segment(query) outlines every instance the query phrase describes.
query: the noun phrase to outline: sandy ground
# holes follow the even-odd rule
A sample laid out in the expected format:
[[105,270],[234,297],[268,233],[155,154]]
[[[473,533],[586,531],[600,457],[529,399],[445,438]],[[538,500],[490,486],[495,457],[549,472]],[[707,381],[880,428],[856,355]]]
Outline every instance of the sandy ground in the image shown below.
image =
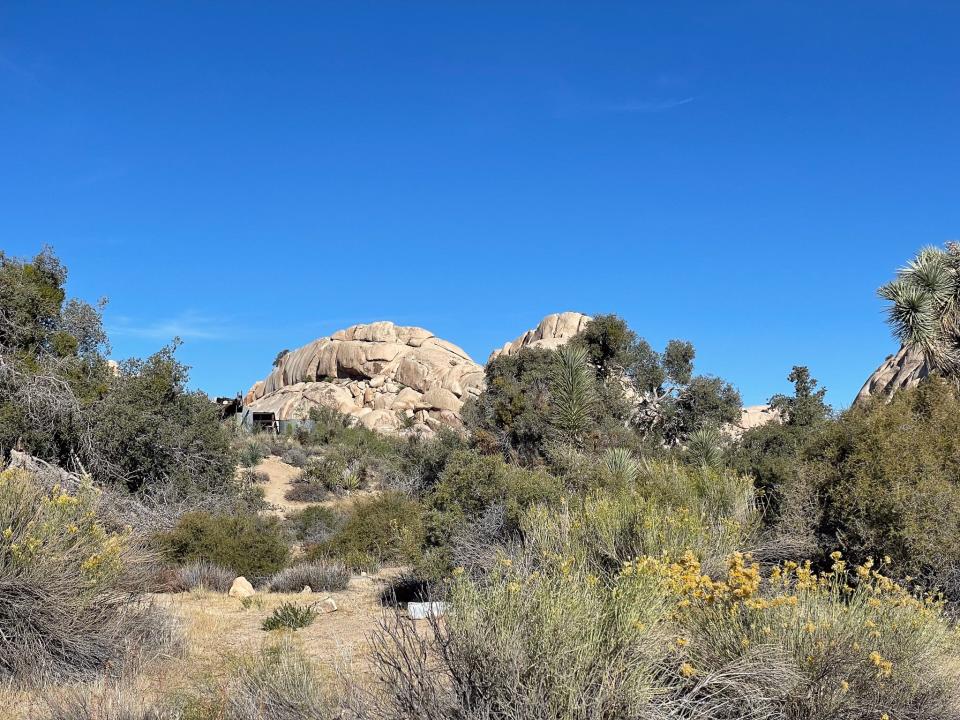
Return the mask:
[[264,489],[265,500],[272,506],[271,512],[285,517],[312,505],[318,505],[345,510],[359,499],[375,494],[376,490],[361,490],[345,495],[333,496],[319,503],[297,502],[286,500],[285,495],[293,481],[300,473],[301,469],[283,462],[278,456],[269,456],[254,467],[255,471],[266,474],[270,479],[260,486]]
[[[355,677],[370,672],[367,650],[370,634],[385,612],[394,612],[380,604],[380,596],[392,579],[402,573],[403,568],[385,568],[372,576],[353,576],[346,590],[328,593],[296,594],[258,593],[248,609],[238,599],[206,591],[153,595],[154,600],[180,620],[186,640],[185,655],[160,660],[147,667],[135,682],[136,692],[146,697],[166,695],[204,678],[218,676],[235,658],[253,654],[276,639],[276,633],[264,632],[261,625],[277,606],[288,600],[301,604],[323,601],[328,595],[337,603],[337,611],[319,616],[312,625],[293,634],[296,643],[329,674],[343,673]],[[377,491],[361,491],[343,496],[333,496],[319,504],[286,501],[285,494],[300,470],[271,455],[260,462],[254,470],[267,474],[269,480],[263,484],[265,498],[273,507],[270,511],[283,517],[315,504],[344,509]],[[39,700],[45,691],[26,693],[16,692],[0,687],[0,718],[15,720],[36,720],[44,717]],[[99,694],[98,686],[82,686],[81,691]]]
[[[206,591],[153,595],[154,599],[180,620],[186,637],[186,647],[183,655],[160,660],[145,668],[139,677],[122,691],[146,698],[165,696],[187,690],[206,679],[220,677],[238,657],[253,655],[285,633],[311,658],[316,661],[322,674],[332,678],[339,674],[357,679],[371,672],[367,652],[370,634],[384,614],[393,610],[380,605],[380,595],[392,579],[403,572],[403,568],[386,568],[372,576],[353,576],[347,589],[331,593],[293,594],[258,593],[250,607],[245,609],[239,599]],[[312,625],[292,633],[288,631],[265,632],[260,625],[285,600],[302,604],[322,600],[330,596],[338,605],[337,611],[320,615]],[[41,697],[50,689],[27,693],[19,693],[0,688],[0,717],[13,720],[38,720],[43,717]],[[81,686],[80,691],[100,695],[103,691],[101,685]]]
[[157,596],[158,600],[182,620],[190,643],[189,653],[193,661],[205,664],[210,660],[217,661],[224,655],[246,654],[259,648],[272,635],[261,629],[262,623],[278,605],[288,601],[304,604],[332,597],[338,606],[337,611],[320,615],[313,624],[296,632],[296,636],[307,655],[332,669],[338,666],[353,664],[364,656],[369,634],[386,610],[380,603],[380,595],[388,586],[390,580],[402,572],[400,568],[387,568],[372,576],[354,576],[346,590],[327,593],[296,594],[258,593],[250,607],[246,610],[239,599],[216,593],[194,592]]
[[299,475],[301,469],[283,462],[279,457],[269,456],[254,467],[255,471],[264,473],[269,477],[269,481],[263,485],[265,500],[275,508],[274,512],[285,516],[308,507],[311,503],[293,502],[285,499],[285,494],[290,487],[292,480]]

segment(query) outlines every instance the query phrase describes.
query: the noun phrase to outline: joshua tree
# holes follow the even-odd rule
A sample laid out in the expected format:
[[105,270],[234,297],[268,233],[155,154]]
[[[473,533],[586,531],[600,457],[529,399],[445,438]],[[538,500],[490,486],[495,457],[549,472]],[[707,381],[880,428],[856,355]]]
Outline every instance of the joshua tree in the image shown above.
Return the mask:
[[892,303],[888,310],[888,322],[903,345],[922,351],[930,367],[942,375],[956,379],[960,378],[960,244],[951,242],[943,249],[928,247],[923,249],[903,268],[899,270],[895,279],[878,290],[880,296]]

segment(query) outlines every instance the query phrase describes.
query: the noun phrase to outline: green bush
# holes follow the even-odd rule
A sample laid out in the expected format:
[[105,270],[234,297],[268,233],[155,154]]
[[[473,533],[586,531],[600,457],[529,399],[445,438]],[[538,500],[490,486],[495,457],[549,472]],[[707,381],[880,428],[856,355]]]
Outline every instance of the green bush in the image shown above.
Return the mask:
[[342,512],[320,505],[313,505],[289,515],[286,521],[294,536],[299,542],[307,544],[317,544],[327,539],[339,528],[343,525],[345,518]]
[[[953,387],[943,380],[931,379],[916,388],[899,392],[889,404],[877,402],[850,410],[823,432],[818,442],[807,451],[804,472],[813,481],[823,512],[817,532],[825,539],[822,551],[830,552],[830,545],[841,546],[857,563],[872,557],[891,556],[896,567],[929,583],[949,583],[960,566],[960,402]],[[956,597],[960,587],[946,588]]]
[[236,491],[235,478],[236,458],[226,429],[220,421],[218,408],[205,394],[187,391],[188,368],[174,358],[175,345],[171,345],[143,361],[131,360],[122,364],[118,375],[111,379],[110,390],[92,409],[94,440],[99,451],[111,464],[115,481],[124,485],[132,492],[160,492],[182,497],[195,497],[201,494],[230,494]]
[[357,502],[344,522],[329,539],[310,548],[307,553],[308,559],[320,559],[327,556],[341,559],[352,569],[374,569],[382,563],[393,562],[409,563],[418,559],[425,537],[422,505],[398,492],[387,492]]
[[298,630],[311,625],[319,614],[313,604],[304,606],[289,602],[285,602],[278,606],[273,612],[262,624],[262,630],[271,631],[282,629]]
[[159,544],[165,556],[170,560],[177,563],[205,560],[229,568],[239,575],[255,578],[272,574],[286,565],[289,557],[289,551],[281,523],[278,518],[253,515],[217,515],[201,512],[185,514],[172,530],[159,536]]
[[543,470],[531,470],[507,463],[498,457],[482,455],[473,451],[461,450],[453,454],[446,464],[439,480],[427,498],[435,523],[441,528],[478,519],[492,504],[504,505],[509,530],[517,529],[519,519],[525,509],[535,503],[556,503],[563,494],[563,488],[559,480]]

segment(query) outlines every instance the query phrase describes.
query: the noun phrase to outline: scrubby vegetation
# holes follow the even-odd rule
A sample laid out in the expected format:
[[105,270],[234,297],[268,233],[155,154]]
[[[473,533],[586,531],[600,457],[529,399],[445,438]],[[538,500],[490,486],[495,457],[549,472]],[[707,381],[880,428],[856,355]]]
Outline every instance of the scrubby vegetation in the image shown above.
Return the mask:
[[312,562],[299,563],[280,571],[270,578],[268,586],[270,591],[284,593],[299,592],[308,587],[315,592],[342,590],[346,588],[351,576],[351,572],[342,562],[334,560],[319,559]]
[[220,515],[198,512],[185,514],[173,529],[159,536],[157,541],[167,559],[172,562],[181,564],[199,561],[204,561],[225,567],[237,574],[252,577],[262,577],[274,573],[285,565],[289,557],[289,548],[278,518],[248,514]]
[[71,495],[56,487],[47,493],[39,488],[34,479],[21,471],[9,470],[0,473],[0,638],[0,678],[19,683],[42,681],[88,679],[105,673],[114,674],[148,659],[176,642],[176,631],[169,621],[149,603],[139,599],[137,594],[150,585],[150,557],[132,545],[130,535],[109,532],[96,520],[96,491],[87,484]]
[[[392,565],[393,605],[373,635],[372,672],[336,691],[286,634],[200,678],[188,692],[162,693],[140,706],[57,695],[59,717],[159,717],[192,720],[314,717],[547,719],[960,718],[960,661],[955,614],[960,601],[960,401],[951,362],[952,316],[953,250],[923,254],[888,288],[895,331],[930,356],[933,377],[894,396],[835,413],[807,367],[792,368],[793,392],[770,398],[776,422],[741,433],[730,424],[739,418],[740,395],[723,379],[694,374],[694,346],[675,339],[659,353],[615,315],[600,315],[560,350],[526,349],[488,364],[486,390],[464,407],[465,429],[425,437],[380,436],[332,410],[313,411],[312,424],[280,436],[236,434],[218,421],[214,404],[186,389],[186,371],[170,349],[109,371],[98,309],[64,300],[65,272],[51,252],[27,262],[0,256],[0,299],[11,306],[0,328],[0,447],[21,444],[40,458],[74,471],[69,489],[10,469],[0,475],[0,674],[15,684],[99,679],[133,672],[161,650],[178,648],[171,621],[143,598],[150,589],[227,591],[236,575],[246,575],[262,592],[251,599],[216,597],[262,630],[306,629],[317,617],[317,608],[268,593],[338,592],[373,580],[351,576]],[[283,517],[265,511],[259,462],[272,455],[300,470],[287,499],[315,503]],[[447,602],[445,617],[414,625],[401,611],[409,599]]]
[[286,601],[272,613],[262,624],[263,630],[268,631],[283,629],[298,630],[311,625],[319,614],[312,605],[300,605]]

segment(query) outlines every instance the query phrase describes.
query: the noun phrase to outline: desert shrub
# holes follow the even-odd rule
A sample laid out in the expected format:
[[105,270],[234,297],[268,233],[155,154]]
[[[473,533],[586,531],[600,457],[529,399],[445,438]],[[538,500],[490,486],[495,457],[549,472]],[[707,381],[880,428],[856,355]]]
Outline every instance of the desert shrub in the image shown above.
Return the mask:
[[523,510],[534,503],[548,503],[558,501],[564,489],[556,478],[541,470],[530,470],[506,463],[498,457],[481,455],[470,451],[458,451],[451,456],[427,500],[432,514],[433,532],[441,532],[458,524],[479,518],[491,505],[500,504],[504,506],[511,528],[515,529]]
[[94,473],[103,467],[89,430],[88,410],[106,391],[109,373],[104,357],[109,346],[102,326],[101,309],[66,296],[67,271],[50,248],[46,247],[31,260],[14,258],[0,251],[0,377],[0,447],[7,451],[21,441],[36,455],[64,466],[77,454]]
[[206,560],[198,560],[176,568],[172,589],[177,592],[183,592],[198,589],[204,589],[224,593],[228,592],[237,573],[230,569]]
[[307,657],[293,638],[282,636],[252,656],[229,660],[222,676],[195,689],[182,705],[184,720],[336,720],[343,717],[340,705],[340,696],[332,680],[323,676],[320,668]]
[[730,463],[742,472],[752,475],[761,494],[767,524],[774,525],[780,520],[785,496],[803,492],[804,473],[802,469],[804,453],[827,426],[833,411],[824,401],[826,388],[818,388],[818,382],[805,366],[794,366],[787,379],[794,385],[793,395],[775,395],[770,400],[770,407],[777,412],[777,420],[745,432],[730,454]]
[[512,454],[526,461],[534,461],[540,457],[542,448],[550,433],[549,385],[552,368],[552,352],[538,349],[525,349],[515,354],[499,356],[485,366],[486,386],[478,399],[464,407],[464,421],[475,438],[487,436],[491,445],[508,454]]
[[347,478],[351,474],[355,475],[359,474],[359,469],[355,466],[351,467],[350,460],[338,453],[331,453],[319,458],[313,459],[304,469],[297,482],[308,482],[321,485],[328,491],[333,491],[354,483]]
[[420,567],[421,571],[436,580],[449,572],[457,564],[467,565],[473,570],[484,567],[495,544],[505,541],[519,530],[519,520],[526,508],[536,503],[556,504],[564,491],[559,480],[543,470],[534,470],[507,463],[498,456],[482,455],[475,451],[459,450],[450,456],[438,480],[426,498],[427,511],[426,520],[428,545]]
[[395,454],[398,440],[376,432],[356,423],[356,421],[331,408],[311,408],[310,419],[314,421],[314,427],[303,439],[305,445],[335,446],[344,452],[352,453],[353,458],[361,456],[386,458]]
[[[952,629],[935,601],[912,596],[869,563],[849,569],[838,555],[831,570],[818,576],[808,565],[783,564],[765,573],[747,556],[735,551],[713,572],[705,570],[694,551],[664,554],[665,546],[601,570],[584,551],[596,545],[575,538],[576,522],[565,512],[534,511],[528,516],[524,544],[502,558],[497,569],[478,580],[459,573],[447,594],[452,610],[425,635],[399,619],[387,619],[374,638],[373,650],[383,692],[367,711],[367,717],[646,718],[654,717],[767,718],[960,717],[957,662]],[[555,538],[554,552],[545,551],[541,537]],[[590,524],[596,516],[587,510],[577,520]]]
[[457,451],[467,448],[467,442],[462,434],[448,428],[442,428],[432,437],[413,435],[407,436],[397,447],[396,463],[391,474],[386,479],[391,488],[419,496],[425,494],[436,484],[449,458]]
[[152,559],[131,545],[129,535],[107,532],[96,518],[96,491],[84,484],[76,495],[68,495],[55,488],[50,493],[42,490],[22,471],[7,470],[0,475],[0,676],[19,684],[43,680],[81,680],[112,672],[117,673],[150,657],[177,639],[173,622],[137,594],[148,584]]
[[331,492],[323,483],[301,477],[292,482],[284,495],[285,499],[292,502],[303,502],[310,503],[321,502],[329,496]]
[[758,523],[750,479],[728,471],[688,467],[674,463],[656,463],[643,467],[636,485],[629,489],[609,489],[594,491],[579,499],[573,499],[556,510],[534,508],[528,511],[521,526],[521,534],[526,544],[544,555],[553,556],[575,554],[595,574],[608,575],[619,571],[623,564],[640,555],[676,555],[691,551],[706,568],[715,571],[722,567],[728,555],[749,544],[755,535]]
[[311,560],[329,557],[339,558],[351,569],[373,569],[385,562],[411,562],[418,557],[425,538],[425,534],[422,505],[407,496],[394,492],[387,492],[380,495],[364,499],[356,503],[342,525],[329,539],[310,548],[306,556]]
[[269,631],[282,629],[297,630],[311,625],[319,614],[315,609],[314,605],[299,605],[289,602],[284,602],[274,610],[272,614],[262,622],[262,630]]
[[267,456],[269,450],[262,437],[258,435],[252,435],[250,436],[245,436],[243,440],[239,445],[238,454],[238,461],[244,467],[250,468],[256,465]]
[[344,522],[344,514],[333,509],[318,505],[313,505],[291,514],[287,518],[287,524],[296,539],[304,544],[317,544],[329,538]]
[[100,687],[85,687],[70,688],[48,693],[45,698],[46,712],[43,716],[43,720],[183,720],[182,714],[175,708],[160,707],[144,698],[141,689],[120,684],[110,684]]
[[305,586],[309,586],[314,592],[336,591],[346,589],[351,577],[349,569],[340,561],[327,559],[316,559],[310,562],[296,564],[273,575],[269,581],[269,591],[281,593],[300,592]]
[[271,574],[282,568],[288,560],[289,553],[280,519],[255,515],[218,515],[202,512],[185,514],[173,529],[159,536],[158,542],[166,558],[177,563],[185,563],[193,561],[207,561],[230,569],[237,574],[255,578]]
[[944,581],[960,564],[960,403],[952,386],[941,380],[931,379],[916,388],[899,392],[888,405],[880,402],[849,410],[821,433],[817,443],[807,450],[803,471],[814,483],[823,513],[818,529],[823,555],[838,545],[857,563],[869,557],[890,556],[898,569],[932,584]]
[[257,471],[249,468],[245,468],[239,472],[239,479],[243,484],[252,485],[263,484],[269,482],[269,474],[265,472]]
[[309,459],[309,455],[300,447],[295,446],[286,450],[281,457],[282,461],[288,464],[296,467],[303,468],[307,463]]

